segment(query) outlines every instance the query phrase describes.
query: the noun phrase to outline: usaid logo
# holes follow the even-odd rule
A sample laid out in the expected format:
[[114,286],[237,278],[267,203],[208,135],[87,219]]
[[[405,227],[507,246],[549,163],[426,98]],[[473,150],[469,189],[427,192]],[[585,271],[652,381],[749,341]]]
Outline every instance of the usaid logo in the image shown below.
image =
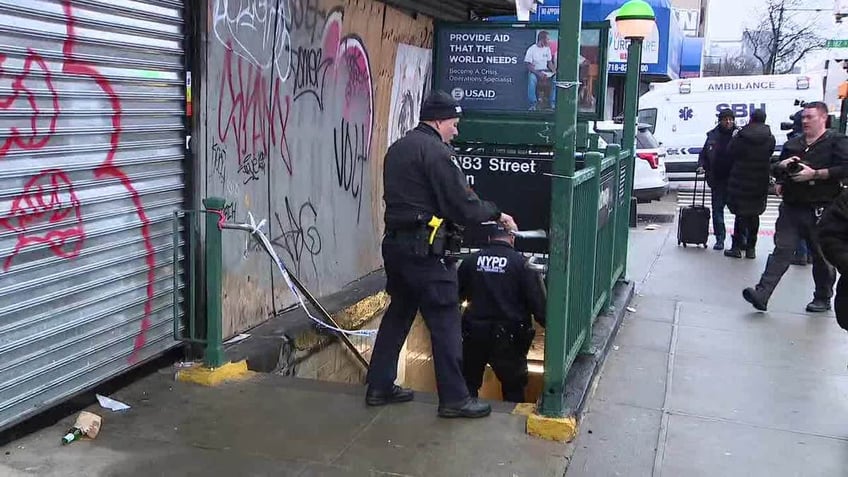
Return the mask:
[[469,89],[456,88],[451,91],[452,96],[456,101],[460,101],[463,99],[492,99],[496,98],[497,94],[495,90]]

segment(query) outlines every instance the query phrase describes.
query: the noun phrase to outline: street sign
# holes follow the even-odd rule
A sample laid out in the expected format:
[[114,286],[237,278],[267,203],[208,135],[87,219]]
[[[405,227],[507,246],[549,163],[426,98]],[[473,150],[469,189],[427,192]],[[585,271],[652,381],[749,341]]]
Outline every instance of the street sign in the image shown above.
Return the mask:
[[834,39],[830,40],[827,40],[826,44],[826,48],[848,48],[848,39]]
[[[454,161],[463,172],[469,185],[482,199],[494,202],[504,211],[512,215],[523,230],[549,230],[550,218],[551,183],[552,156],[537,154],[511,155],[501,155],[479,148],[468,148],[458,147],[453,157]],[[517,240],[516,248],[524,252],[547,253],[547,240],[548,239]],[[464,247],[474,247],[485,241],[485,237],[472,227],[465,232]]]

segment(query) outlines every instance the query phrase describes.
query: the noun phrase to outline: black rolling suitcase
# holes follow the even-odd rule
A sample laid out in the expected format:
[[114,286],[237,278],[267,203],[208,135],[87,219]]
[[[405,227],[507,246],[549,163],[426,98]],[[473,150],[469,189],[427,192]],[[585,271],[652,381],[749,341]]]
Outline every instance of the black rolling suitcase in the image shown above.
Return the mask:
[[710,208],[705,206],[706,186],[706,179],[703,180],[702,200],[700,205],[696,205],[696,200],[698,185],[698,174],[696,173],[695,185],[693,193],[692,205],[683,207],[679,210],[678,225],[678,245],[688,246],[687,244],[701,245],[706,249],[709,233]]

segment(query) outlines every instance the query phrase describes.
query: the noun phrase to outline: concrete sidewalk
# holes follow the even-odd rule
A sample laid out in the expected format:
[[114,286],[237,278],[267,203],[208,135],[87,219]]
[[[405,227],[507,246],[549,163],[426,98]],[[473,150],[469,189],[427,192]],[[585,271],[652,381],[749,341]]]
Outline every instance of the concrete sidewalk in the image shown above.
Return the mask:
[[630,277],[637,281],[637,296],[605,364],[580,429],[567,477],[656,476],[844,476],[848,471],[848,338],[836,323],[833,314],[815,315],[803,312],[813,290],[810,267],[792,267],[776,290],[768,313],[758,313],[740,297],[743,288],[757,283],[773,241],[761,240],[758,260],[733,260],[711,250],[677,247],[675,224],[663,224],[659,230],[647,231],[643,228],[632,234]]
[[447,420],[436,417],[435,396],[418,395],[415,402],[379,408],[367,408],[364,404],[364,388],[257,373],[247,381],[210,388],[175,382],[171,368],[166,368],[117,392],[113,397],[134,406],[128,411],[113,413],[95,406],[89,409],[103,416],[103,428],[97,439],[80,441],[61,447],[60,439],[73,422],[74,416],[0,448],[0,475],[59,477],[81,476],[115,477],[192,476],[214,477],[281,476],[562,476],[567,462],[565,445],[531,438],[524,433],[524,418],[508,414],[513,406],[499,406],[490,418],[475,420]]

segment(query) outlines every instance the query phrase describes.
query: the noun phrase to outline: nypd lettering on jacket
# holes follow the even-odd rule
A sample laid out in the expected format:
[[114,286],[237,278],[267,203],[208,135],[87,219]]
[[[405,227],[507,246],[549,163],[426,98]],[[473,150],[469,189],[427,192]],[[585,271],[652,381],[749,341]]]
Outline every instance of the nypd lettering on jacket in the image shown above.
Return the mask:
[[509,262],[507,257],[480,255],[477,260],[477,271],[484,273],[506,273],[506,268]]

